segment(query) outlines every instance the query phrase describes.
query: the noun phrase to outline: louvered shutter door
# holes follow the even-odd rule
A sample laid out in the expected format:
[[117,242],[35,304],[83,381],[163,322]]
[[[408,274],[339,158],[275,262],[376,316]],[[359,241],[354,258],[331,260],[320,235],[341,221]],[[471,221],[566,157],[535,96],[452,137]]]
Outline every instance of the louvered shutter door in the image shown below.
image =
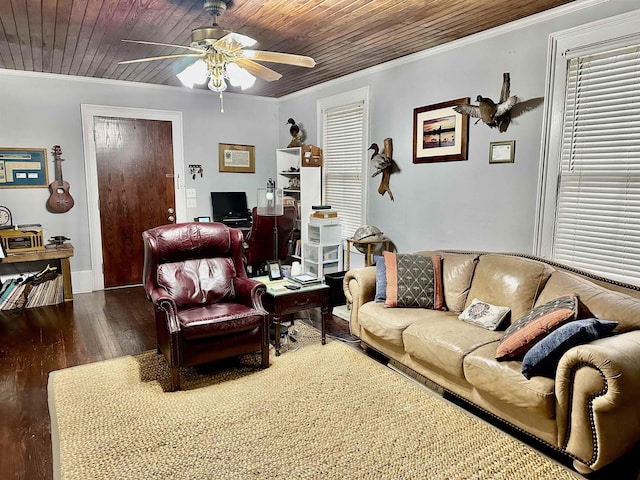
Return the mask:
[[323,203],[330,205],[333,209],[337,210],[342,227],[342,238],[348,238],[352,236],[357,228],[362,225],[363,197],[362,173],[363,167],[364,137],[364,105],[361,101],[359,103],[323,110],[323,162],[324,188]]
[[554,242],[554,258],[581,268],[635,283],[640,283],[640,45],[597,54],[569,59],[561,165]]

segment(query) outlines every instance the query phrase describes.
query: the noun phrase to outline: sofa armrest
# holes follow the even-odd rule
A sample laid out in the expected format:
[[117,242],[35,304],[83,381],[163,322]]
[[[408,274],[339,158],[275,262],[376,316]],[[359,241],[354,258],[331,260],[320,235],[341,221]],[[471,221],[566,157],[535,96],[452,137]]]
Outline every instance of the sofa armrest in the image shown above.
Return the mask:
[[349,270],[345,275],[343,282],[343,287],[347,303],[350,307],[350,330],[352,334],[360,337],[360,326],[358,320],[358,309],[364,304],[370,301],[374,300],[376,284],[376,266],[362,268]]
[[606,338],[570,349],[561,359],[556,375],[556,386],[558,434],[558,445],[577,460],[573,465],[580,471],[596,470],[610,463],[632,449],[640,440],[640,347],[640,331],[633,331]]

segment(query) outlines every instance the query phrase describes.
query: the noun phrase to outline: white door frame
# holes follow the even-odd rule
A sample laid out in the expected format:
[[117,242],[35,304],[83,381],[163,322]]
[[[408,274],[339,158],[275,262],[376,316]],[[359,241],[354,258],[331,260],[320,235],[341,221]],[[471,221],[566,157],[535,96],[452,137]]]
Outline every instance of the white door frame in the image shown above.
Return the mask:
[[172,131],[175,205],[176,209],[176,223],[186,221],[186,204],[184,174],[183,132],[182,112],[176,111],[170,111],[84,104],[81,107],[85,165],[91,257],[92,291],[104,289],[102,242],[99,203],[97,163],[94,133],[94,116],[105,117],[130,118],[153,120],[172,121]]

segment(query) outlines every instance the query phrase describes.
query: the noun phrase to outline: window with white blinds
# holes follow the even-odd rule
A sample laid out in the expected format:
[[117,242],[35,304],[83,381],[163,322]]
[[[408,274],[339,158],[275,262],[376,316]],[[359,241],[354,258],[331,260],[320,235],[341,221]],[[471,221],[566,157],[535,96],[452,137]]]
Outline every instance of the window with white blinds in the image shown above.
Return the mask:
[[363,100],[352,104],[322,109],[323,143],[323,184],[324,188],[323,203],[327,204],[337,211],[341,222],[343,238],[351,237],[357,228],[363,224],[363,209],[364,203],[363,180],[363,162],[365,135],[365,106]]
[[623,280],[640,283],[640,44],[606,52],[581,56],[568,60],[561,160],[553,251],[553,258],[581,268]]

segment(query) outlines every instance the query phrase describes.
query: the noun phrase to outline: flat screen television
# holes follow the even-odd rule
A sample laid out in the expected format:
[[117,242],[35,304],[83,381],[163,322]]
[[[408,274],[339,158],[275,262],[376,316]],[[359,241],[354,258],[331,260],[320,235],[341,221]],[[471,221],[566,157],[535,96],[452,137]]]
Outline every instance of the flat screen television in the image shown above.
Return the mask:
[[247,221],[249,218],[246,194],[245,192],[211,192],[211,196],[213,212],[213,220],[217,222],[230,221]]

